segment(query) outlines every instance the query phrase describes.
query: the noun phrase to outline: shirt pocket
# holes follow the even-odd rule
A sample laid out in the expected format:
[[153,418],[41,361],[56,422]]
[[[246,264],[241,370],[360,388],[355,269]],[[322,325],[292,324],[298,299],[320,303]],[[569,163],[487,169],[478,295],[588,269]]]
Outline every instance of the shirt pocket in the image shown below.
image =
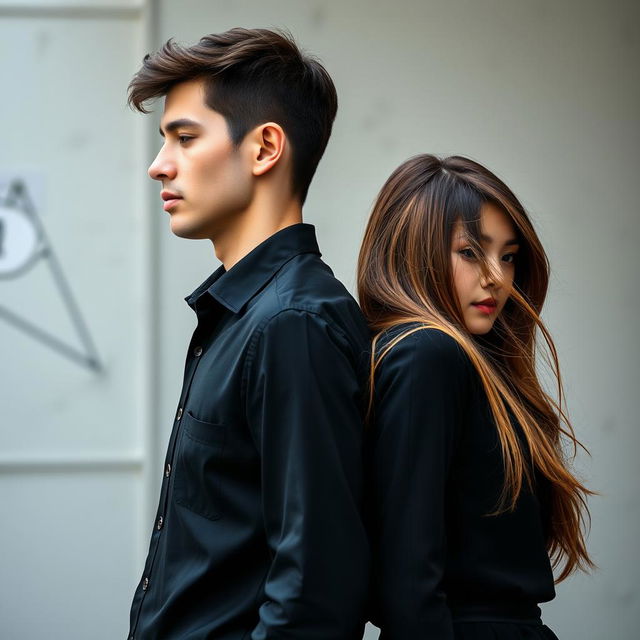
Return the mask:
[[210,520],[218,520],[220,516],[217,494],[219,479],[219,466],[226,442],[226,429],[224,425],[202,421],[197,419],[187,411],[182,418],[181,433],[177,455],[177,463],[174,484],[174,494],[175,502]]

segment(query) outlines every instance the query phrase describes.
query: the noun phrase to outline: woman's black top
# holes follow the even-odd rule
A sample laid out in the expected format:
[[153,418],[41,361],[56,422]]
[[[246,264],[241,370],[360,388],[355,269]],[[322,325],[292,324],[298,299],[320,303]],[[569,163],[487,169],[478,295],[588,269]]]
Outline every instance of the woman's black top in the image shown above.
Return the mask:
[[[454,638],[453,622],[458,612],[503,610],[528,611],[555,596],[553,576],[546,548],[549,494],[547,482],[537,476],[533,490],[524,482],[515,510],[494,515],[503,488],[504,472],[498,433],[480,379],[464,350],[450,337],[436,329],[422,329],[402,339],[384,357],[376,373],[374,419],[369,431],[370,517],[374,555],[374,591],[371,616],[385,640],[405,640],[426,637],[441,640]],[[380,350],[407,325],[393,329],[382,337],[376,350]]]

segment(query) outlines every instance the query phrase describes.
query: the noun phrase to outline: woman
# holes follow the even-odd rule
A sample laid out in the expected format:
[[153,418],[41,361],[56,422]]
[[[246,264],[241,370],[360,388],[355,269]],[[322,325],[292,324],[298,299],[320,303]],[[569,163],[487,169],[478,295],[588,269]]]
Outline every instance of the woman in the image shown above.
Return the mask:
[[[563,411],[556,350],[540,316],[548,285],[549,266],[543,248],[521,204],[505,184],[481,165],[460,156],[441,160],[429,154],[409,159],[392,174],[379,194],[368,224],[357,267],[360,303],[374,333],[370,408],[371,526],[374,551],[375,591],[372,617],[385,640],[446,639],[547,639],[556,637],[541,621],[537,604],[554,598],[553,566],[560,582],[576,569],[591,567],[582,528],[588,515],[585,499],[589,492],[569,470],[563,454],[563,443],[579,444]],[[536,353],[540,336],[546,345],[559,393],[556,401],[544,391],[538,379]]]

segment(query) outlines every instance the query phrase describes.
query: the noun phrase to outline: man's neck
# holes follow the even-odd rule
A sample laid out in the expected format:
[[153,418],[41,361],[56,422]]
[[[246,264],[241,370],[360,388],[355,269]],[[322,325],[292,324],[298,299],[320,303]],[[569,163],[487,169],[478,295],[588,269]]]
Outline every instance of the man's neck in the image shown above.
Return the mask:
[[258,205],[257,201],[246,211],[235,217],[233,223],[223,230],[212,240],[217,258],[222,262],[227,271],[262,242],[280,230],[292,225],[302,222],[301,204],[296,200],[291,200],[282,207],[275,210],[271,207]]

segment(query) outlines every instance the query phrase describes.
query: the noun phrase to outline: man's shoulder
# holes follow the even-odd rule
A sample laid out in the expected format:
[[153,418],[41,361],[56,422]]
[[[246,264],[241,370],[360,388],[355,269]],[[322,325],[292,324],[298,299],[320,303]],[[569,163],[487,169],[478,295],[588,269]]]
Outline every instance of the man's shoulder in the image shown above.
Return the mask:
[[369,341],[369,332],[363,315],[356,301],[343,284],[336,278],[331,270],[318,256],[304,254],[295,257],[284,265],[256,299],[254,312],[258,313],[263,319],[263,325],[268,323],[270,319],[283,314],[290,315],[294,312],[316,318],[335,330],[346,334],[352,339],[363,343]]
[[357,304],[342,282],[336,278],[329,266],[316,255],[304,254],[291,259],[274,277],[274,283],[279,302],[285,307],[307,306],[321,312],[325,307],[333,305],[344,305],[357,308]]

